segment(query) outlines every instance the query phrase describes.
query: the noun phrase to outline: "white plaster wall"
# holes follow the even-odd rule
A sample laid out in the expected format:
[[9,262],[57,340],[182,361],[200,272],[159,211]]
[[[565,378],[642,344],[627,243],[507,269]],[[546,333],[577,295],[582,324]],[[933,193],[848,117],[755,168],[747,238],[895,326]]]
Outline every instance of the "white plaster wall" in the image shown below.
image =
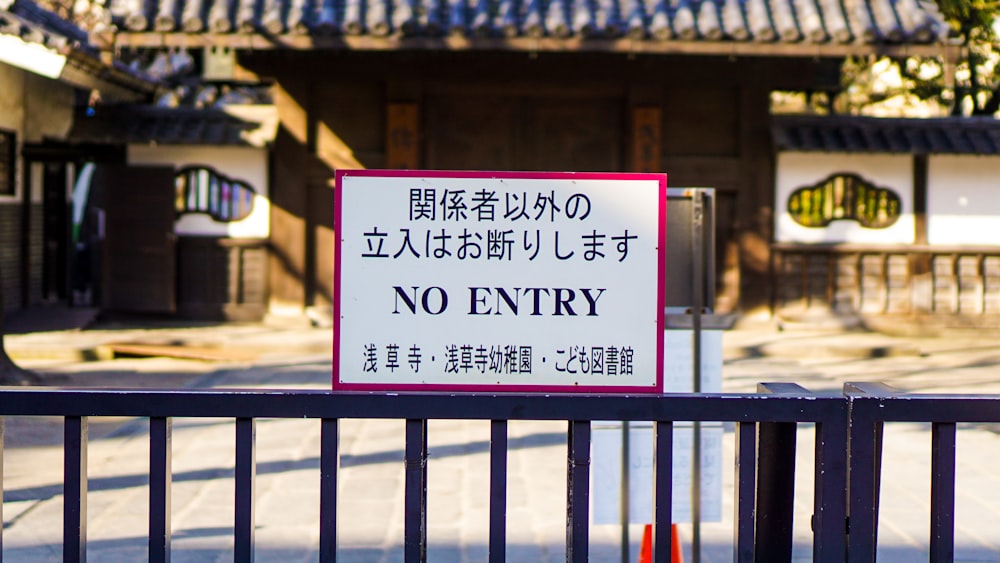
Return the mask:
[[[22,144],[26,142],[37,142],[46,137],[64,140],[72,124],[74,100],[74,89],[60,82],[35,75],[12,66],[0,63],[0,128],[16,133],[19,157]],[[19,201],[22,190],[23,167],[18,160],[15,179],[16,194],[12,197],[0,195],[0,204]]]
[[269,198],[267,149],[245,147],[170,146],[128,145],[128,161],[130,165],[170,165],[178,169],[188,166],[206,166],[236,180],[244,181],[256,191],[251,214],[243,220],[234,222],[219,222],[204,214],[187,213],[176,222],[175,233],[182,235],[209,236],[226,236],[234,238],[267,238],[269,234]]
[[932,155],[928,159],[928,198],[927,207],[928,243],[938,245],[1000,245],[1000,156]]
[[[843,153],[816,153],[782,152],[777,155],[777,165],[775,195],[775,242],[810,243],[905,244],[912,244],[914,240],[913,191],[912,157],[908,155],[895,155]],[[874,229],[863,227],[855,221],[843,220],[834,221],[824,228],[810,228],[797,224],[787,211],[787,201],[791,193],[801,187],[813,185],[835,173],[855,173],[880,187],[892,188],[901,198],[902,213],[896,223],[886,229]]]

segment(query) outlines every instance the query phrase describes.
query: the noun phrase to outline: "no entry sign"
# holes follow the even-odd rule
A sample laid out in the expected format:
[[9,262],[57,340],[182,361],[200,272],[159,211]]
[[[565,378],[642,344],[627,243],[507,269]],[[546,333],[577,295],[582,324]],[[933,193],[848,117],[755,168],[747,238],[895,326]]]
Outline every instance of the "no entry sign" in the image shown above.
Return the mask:
[[349,390],[535,391],[542,392],[658,392],[662,391],[666,192],[665,174],[544,173],[342,170],[336,176],[335,225],[337,236],[334,293],[334,389]]

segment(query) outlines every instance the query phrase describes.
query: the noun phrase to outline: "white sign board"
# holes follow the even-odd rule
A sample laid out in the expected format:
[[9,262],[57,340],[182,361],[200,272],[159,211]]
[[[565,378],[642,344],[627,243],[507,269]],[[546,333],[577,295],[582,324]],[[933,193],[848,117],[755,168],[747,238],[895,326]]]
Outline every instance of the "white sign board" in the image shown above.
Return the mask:
[[[604,425],[595,422],[592,437],[592,511],[594,524],[620,524],[622,432],[620,423]],[[629,523],[638,524],[652,523],[653,443],[653,431],[651,423],[631,423],[629,431]],[[721,522],[722,467],[721,450],[723,431],[721,423],[702,423],[701,431],[701,522]],[[672,488],[672,522],[691,522],[691,499],[693,440],[693,426],[689,423],[675,423],[673,435]]]
[[601,174],[405,171],[338,171],[335,210],[337,238],[334,290],[334,388],[348,390],[485,390],[575,392],[659,392],[662,388],[666,194],[665,174]]
[[[592,511],[594,524],[619,524],[621,495],[622,429],[620,422],[594,422],[592,439]],[[653,441],[652,423],[631,423],[629,433],[629,523],[652,523]],[[701,521],[712,522],[721,521],[722,499],[722,444],[723,428],[721,423],[702,423],[701,428]],[[678,422],[674,424],[672,476],[672,514],[674,522],[689,522],[691,518],[691,488],[693,469],[693,427],[691,423]],[[664,384],[664,392],[693,392],[692,330],[665,330],[664,334],[666,361]],[[721,393],[722,348],[722,330],[706,330],[701,332],[701,392]]]

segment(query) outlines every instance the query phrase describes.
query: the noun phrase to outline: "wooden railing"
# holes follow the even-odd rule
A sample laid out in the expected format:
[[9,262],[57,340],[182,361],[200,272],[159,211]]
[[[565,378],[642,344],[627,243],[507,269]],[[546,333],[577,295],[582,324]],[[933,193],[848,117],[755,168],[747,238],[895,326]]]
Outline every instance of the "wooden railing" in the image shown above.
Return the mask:
[[772,307],[775,312],[791,309],[829,308],[832,312],[867,315],[913,314],[980,320],[993,317],[1000,325],[1000,247],[950,247],[919,245],[897,246],[774,244],[772,248]]

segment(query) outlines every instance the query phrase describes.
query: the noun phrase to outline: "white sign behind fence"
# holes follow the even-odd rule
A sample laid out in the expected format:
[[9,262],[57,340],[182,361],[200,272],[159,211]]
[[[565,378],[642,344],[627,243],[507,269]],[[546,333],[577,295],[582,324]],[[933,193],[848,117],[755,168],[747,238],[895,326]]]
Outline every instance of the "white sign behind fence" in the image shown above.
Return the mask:
[[405,389],[624,392],[659,392],[662,388],[663,271],[665,266],[666,176],[661,174],[501,173],[420,171],[338,171],[335,212],[336,247],[334,387],[340,389]]

